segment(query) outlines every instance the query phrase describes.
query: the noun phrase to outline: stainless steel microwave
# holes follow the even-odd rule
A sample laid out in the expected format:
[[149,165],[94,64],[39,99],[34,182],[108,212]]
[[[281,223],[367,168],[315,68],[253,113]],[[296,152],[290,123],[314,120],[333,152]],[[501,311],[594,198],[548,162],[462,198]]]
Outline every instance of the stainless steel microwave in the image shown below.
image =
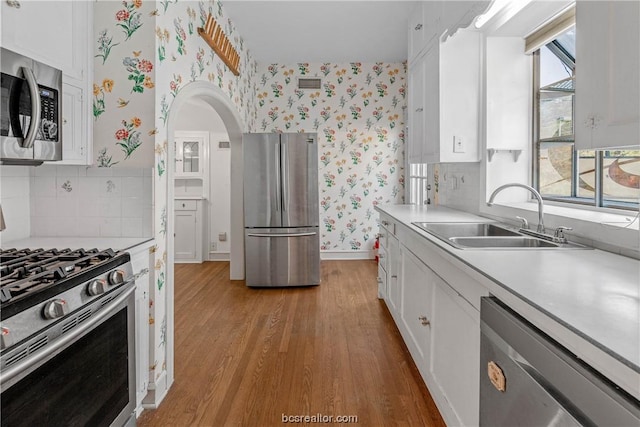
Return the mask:
[[1,83],[1,95],[0,114],[1,118],[0,141],[0,163],[5,164],[39,165],[46,161],[62,160],[62,137],[61,133],[62,99],[62,72],[54,68],[1,47],[0,55]]

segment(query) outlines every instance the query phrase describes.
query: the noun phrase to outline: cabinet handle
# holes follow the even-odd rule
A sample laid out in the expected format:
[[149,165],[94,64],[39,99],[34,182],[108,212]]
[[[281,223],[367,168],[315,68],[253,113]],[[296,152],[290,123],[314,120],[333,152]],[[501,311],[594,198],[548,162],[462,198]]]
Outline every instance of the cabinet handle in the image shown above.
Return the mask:
[[420,107],[416,109],[415,112],[422,112],[424,111],[423,107]]
[[68,123],[66,118],[63,118],[63,124],[67,124]]
[[393,279],[397,279],[398,276],[396,275],[392,275],[391,278]]
[[7,0],[6,3],[9,7],[14,7],[12,8],[20,9],[21,7],[21,5],[19,1],[17,0]]
[[141,277],[149,273],[149,269],[148,268],[144,268],[144,269],[137,273],[133,276],[133,280],[135,281]]
[[420,316],[418,319],[420,320],[422,325],[425,326],[430,326],[430,322],[427,318],[426,316]]
[[423,24],[419,23],[415,26],[415,30],[418,31],[422,29],[423,28]]
[[385,220],[383,220],[382,223],[384,226],[388,226],[389,224],[389,222]]
[[377,279],[377,283],[381,284],[383,282],[381,278],[378,277]]
[[184,202],[182,205],[183,208],[187,206],[186,205]]
[[379,258],[382,259],[384,258],[384,255],[383,254],[379,254]]

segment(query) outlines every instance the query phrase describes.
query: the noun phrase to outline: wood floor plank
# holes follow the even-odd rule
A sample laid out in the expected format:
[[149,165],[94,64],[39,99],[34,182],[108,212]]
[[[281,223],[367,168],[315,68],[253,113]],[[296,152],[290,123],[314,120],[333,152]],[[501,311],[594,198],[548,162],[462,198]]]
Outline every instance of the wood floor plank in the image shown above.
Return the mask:
[[321,285],[316,287],[260,289],[247,288],[242,281],[229,281],[229,263],[175,264],[175,382],[158,410],[145,410],[138,421],[139,426],[280,426],[284,415],[353,415],[358,417],[358,424],[366,426],[417,426],[440,427],[445,426],[416,368],[384,303],[377,299],[376,264],[372,261],[322,261]]

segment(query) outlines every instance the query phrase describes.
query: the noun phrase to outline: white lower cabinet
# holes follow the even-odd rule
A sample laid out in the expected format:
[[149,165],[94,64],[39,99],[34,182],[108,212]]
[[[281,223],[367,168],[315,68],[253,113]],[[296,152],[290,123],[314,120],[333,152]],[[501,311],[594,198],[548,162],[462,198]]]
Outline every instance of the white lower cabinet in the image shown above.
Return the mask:
[[431,347],[429,370],[432,380],[428,385],[431,390],[437,388],[437,392],[432,393],[448,425],[477,426],[479,421],[479,371],[480,337],[479,312],[474,308],[444,281],[434,274],[435,287],[433,301]]
[[[388,293],[387,304],[416,365],[447,425],[466,426],[477,426],[479,419],[479,376],[480,336],[479,311],[468,302],[455,288],[455,283],[450,284],[444,281],[436,271],[429,266],[430,260],[419,257],[402,244],[401,236],[397,249],[389,247],[386,252],[391,259],[394,252],[399,258],[399,272],[395,287],[390,280],[387,285]],[[464,285],[458,289],[468,289]]]
[[202,263],[203,259],[202,240],[203,229],[202,224],[202,205],[201,200],[175,199],[175,229],[174,254],[175,262],[180,263]]
[[431,336],[431,317],[433,293],[433,281],[431,277],[433,273],[413,254],[402,246],[401,251],[401,280],[400,284],[402,300],[400,314],[402,326],[401,331],[406,343],[415,363],[423,377],[427,374],[427,362],[429,357]]
[[149,242],[135,247],[129,250],[133,271],[136,278],[135,303],[136,305],[136,339],[135,343],[136,357],[136,416],[139,416],[143,409],[142,402],[148,391],[150,358],[149,353],[149,335],[150,331],[149,320],[149,295],[151,283],[151,274],[153,263],[153,257],[149,249],[153,243]]

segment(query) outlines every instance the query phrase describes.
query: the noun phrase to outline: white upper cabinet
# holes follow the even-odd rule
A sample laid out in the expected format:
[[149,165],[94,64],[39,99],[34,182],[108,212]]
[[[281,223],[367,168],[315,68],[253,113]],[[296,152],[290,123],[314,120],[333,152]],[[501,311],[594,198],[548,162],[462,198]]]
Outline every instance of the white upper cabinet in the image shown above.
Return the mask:
[[640,3],[636,1],[578,1],[576,7],[576,70],[575,97],[576,101],[575,120],[575,143],[577,149],[588,149],[636,146],[640,143]]
[[93,132],[92,112],[90,100],[93,75],[93,57],[90,41],[93,36],[93,1],[32,1],[16,0],[1,2],[1,37],[3,47],[61,70],[63,74],[62,113],[62,134],[63,158],[60,164],[86,165],[91,164]]
[[444,43],[434,40],[409,68],[409,163],[472,162],[480,161],[479,138],[479,124],[480,106],[482,37],[480,33],[470,30],[462,29]]
[[208,132],[190,131],[180,131],[175,134],[176,151],[175,156],[175,178],[198,178],[203,179],[207,170],[208,158],[209,137]]
[[408,59],[410,64],[433,39],[440,36],[442,30],[441,21],[442,2],[436,1],[422,1],[417,3],[416,7],[409,18],[409,50]]
[[62,70],[64,74],[74,79],[81,80],[86,77],[91,78],[87,72],[88,45],[90,38],[89,30],[94,16],[89,12],[92,8],[91,2],[83,1],[17,1],[2,1],[0,8],[2,13],[2,43],[4,47],[31,58]]

